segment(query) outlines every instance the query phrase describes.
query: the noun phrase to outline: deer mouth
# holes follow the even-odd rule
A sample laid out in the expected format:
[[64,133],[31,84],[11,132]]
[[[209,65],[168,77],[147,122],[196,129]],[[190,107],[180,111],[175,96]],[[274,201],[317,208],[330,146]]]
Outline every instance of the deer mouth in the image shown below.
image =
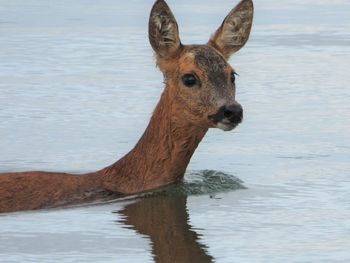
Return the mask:
[[238,123],[233,123],[229,121],[224,120],[219,122],[216,125],[216,127],[224,131],[230,131],[237,127],[240,124]]
[[226,119],[223,119],[223,120],[216,122],[211,120],[212,126],[212,127],[217,128],[224,131],[230,131],[234,129],[238,126],[240,122],[232,122]]
[[212,117],[214,116],[209,116],[208,118],[211,123],[212,123],[212,127],[218,128],[224,131],[230,131],[236,128],[242,121],[242,119],[232,122],[231,120],[227,118],[223,118],[222,120],[214,120],[216,119]]

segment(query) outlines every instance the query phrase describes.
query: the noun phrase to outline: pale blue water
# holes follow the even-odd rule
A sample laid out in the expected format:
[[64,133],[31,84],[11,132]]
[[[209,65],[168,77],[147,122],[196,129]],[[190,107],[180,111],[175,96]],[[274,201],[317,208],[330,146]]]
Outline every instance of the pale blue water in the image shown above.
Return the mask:
[[[350,78],[350,2],[345,0],[279,1],[255,1],[255,23],[250,41],[231,61],[240,76],[237,81],[238,99],[245,108],[245,121],[234,132],[210,131],[193,157],[187,175],[187,183],[153,196],[110,203],[74,208],[0,215],[0,262],[154,262],[340,262],[350,262]],[[82,1],[0,0],[0,171],[41,170],[76,172],[92,171],[110,164],[131,149],[143,131],[162,90],[162,76],[155,67],[152,52],[147,40],[147,20],[153,1]],[[183,43],[204,43],[236,2],[228,1],[168,0],[178,20]],[[226,172],[221,174],[200,171],[206,169]],[[158,222],[163,217],[168,220]]]

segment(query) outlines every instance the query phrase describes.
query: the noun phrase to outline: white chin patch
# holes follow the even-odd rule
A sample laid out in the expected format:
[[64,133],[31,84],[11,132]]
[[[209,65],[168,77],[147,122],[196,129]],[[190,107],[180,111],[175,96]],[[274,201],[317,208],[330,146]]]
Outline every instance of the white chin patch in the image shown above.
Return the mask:
[[217,124],[217,128],[218,128],[224,131],[230,131],[232,130],[237,126],[232,124],[227,124],[220,122],[218,123]]

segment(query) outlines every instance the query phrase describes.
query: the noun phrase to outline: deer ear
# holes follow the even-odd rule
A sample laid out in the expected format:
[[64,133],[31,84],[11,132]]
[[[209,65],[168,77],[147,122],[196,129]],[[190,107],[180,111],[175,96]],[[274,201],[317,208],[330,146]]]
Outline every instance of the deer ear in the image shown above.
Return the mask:
[[164,0],[157,0],[154,5],[151,12],[149,20],[149,39],[152,47],[158,56],[164,58],[172,56],[180,47],[181,45],[179,34],[178,26],[174,16],[171,11],[169,7]]
[[252,0],[242,0],[227,16],[223,22],[221,26],[214,34],[209,41],[208,45],[216,49],[223,54],[226,59],[243,47],[248,40],[252,25],[254,8]]

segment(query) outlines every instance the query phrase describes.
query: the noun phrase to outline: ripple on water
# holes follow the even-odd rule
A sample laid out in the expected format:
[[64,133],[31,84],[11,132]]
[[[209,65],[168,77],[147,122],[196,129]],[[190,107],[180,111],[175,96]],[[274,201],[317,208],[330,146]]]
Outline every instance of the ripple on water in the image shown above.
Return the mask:
[[185,196],[196,195],[203,195],[224,192],[241,189],[245,189],[247,188],[243,185],[243,181],[236,177],[230,174],[225,173],[220,171],[210,170],[204,170],[200,171],[191,171],[186,174],[184,180],[178,183],[159,189],[147,194],[152,196],[155,195],[181,195]]

